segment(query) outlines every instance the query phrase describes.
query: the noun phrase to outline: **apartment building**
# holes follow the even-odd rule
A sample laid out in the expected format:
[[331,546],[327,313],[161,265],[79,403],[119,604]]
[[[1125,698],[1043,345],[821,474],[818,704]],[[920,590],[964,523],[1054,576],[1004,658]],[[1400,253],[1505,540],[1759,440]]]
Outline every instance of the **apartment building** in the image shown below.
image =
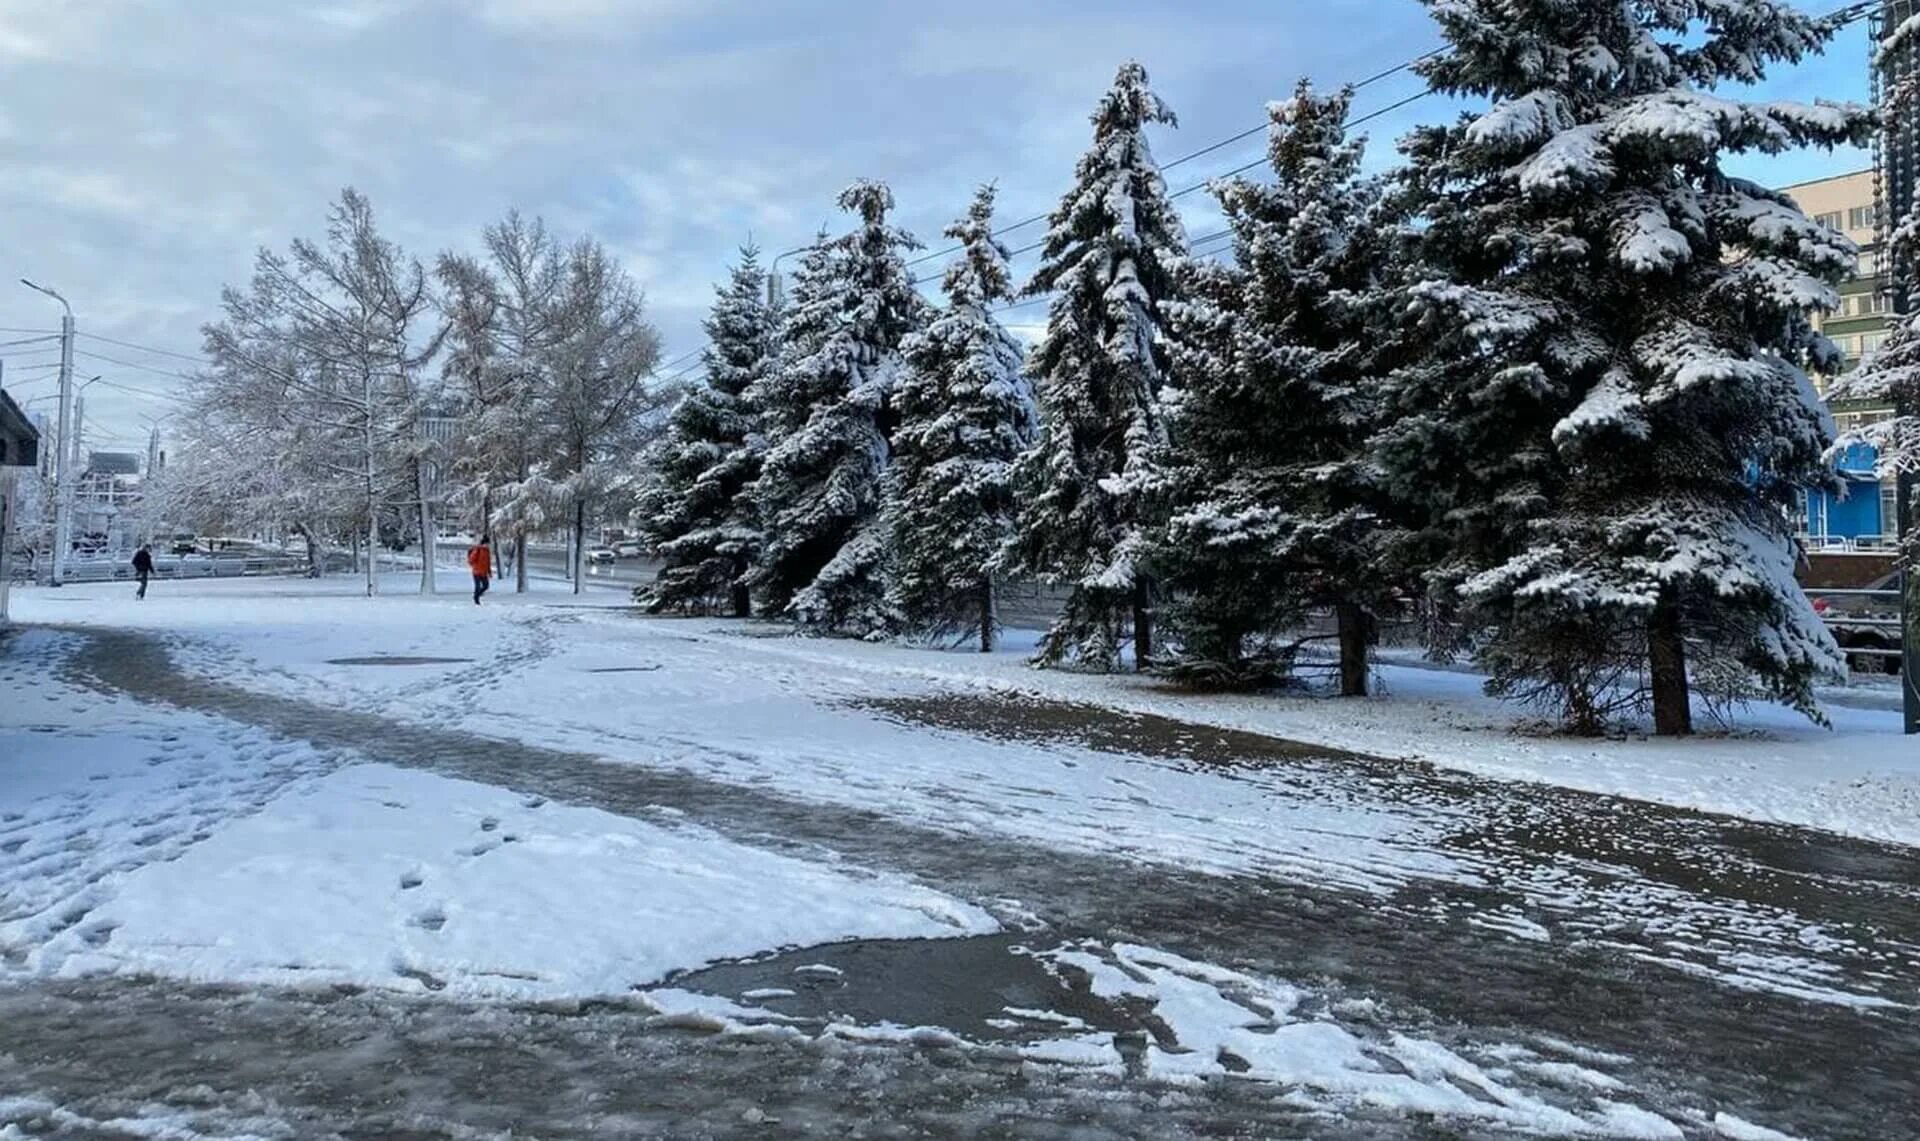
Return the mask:
[[[1849,236],[1860,248],[1855,274],[1842,284],[1840,306],[1815,320],[1818,327],[1841,349],[1848,370],[1886,344],[1894,319],[1881,234],[1875,172],[1869,169],[1782,188],[1809,217]],[[1877,549],[1891,546],[1896,532],[1896,495],[1893,480],[1879,480],[1874,473],[1876,457],[1870,448],[1852,448],[1835,465],[1846,484],[1845,494],[1811,493],[1804,500],[1800,522],[1810,546]],[[1830,406],[1836,421],[1843,429],[1892,415],[1890,407],[1850,403]],[[1829,377],[1815,376],[1816,386],[1825,394]]]

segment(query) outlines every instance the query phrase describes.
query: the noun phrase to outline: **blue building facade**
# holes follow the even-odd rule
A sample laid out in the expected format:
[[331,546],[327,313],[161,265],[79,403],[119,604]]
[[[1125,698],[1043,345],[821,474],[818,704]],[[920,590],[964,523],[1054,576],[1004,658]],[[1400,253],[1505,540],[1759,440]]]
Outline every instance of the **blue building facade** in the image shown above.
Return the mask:
[[1845,547],[1872,549],[1893,546],[1896,527],[1893,481],[1881,481],[1874,472],[1877,455],[1871,447],[1855,444],[1836,460],[1835,467],[1845,484],[1843,493],[1809,492],[1804,497],[1801,527],[1810,548]]

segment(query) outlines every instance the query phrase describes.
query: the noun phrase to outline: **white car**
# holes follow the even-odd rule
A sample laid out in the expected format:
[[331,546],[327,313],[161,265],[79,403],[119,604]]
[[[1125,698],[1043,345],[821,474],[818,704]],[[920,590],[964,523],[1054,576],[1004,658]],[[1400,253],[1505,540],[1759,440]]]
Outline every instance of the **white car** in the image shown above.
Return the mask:
[[632,559],[642,557],[643,549],[640,543],[631,541],[615,542],[611,548],[617,557],[623,559]]
[[589,565],[600,565],[614,563],[617,557],[613,549],[606,547],[597,547],[586,550],[585,559]]

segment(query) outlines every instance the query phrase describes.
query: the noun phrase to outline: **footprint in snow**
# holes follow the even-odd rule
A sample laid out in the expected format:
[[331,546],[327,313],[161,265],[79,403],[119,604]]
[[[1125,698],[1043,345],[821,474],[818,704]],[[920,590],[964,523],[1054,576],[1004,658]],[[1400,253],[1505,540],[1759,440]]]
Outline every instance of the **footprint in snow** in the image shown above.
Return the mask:
[[492,832],[498,828],[500,821],[494,817],[488,816],[481,821],[479,826],[482,832]]
[[424,881],[423,875],[417,871],[410,871],[402,874],[399,881],[400,890],[410,890],[420,887]]

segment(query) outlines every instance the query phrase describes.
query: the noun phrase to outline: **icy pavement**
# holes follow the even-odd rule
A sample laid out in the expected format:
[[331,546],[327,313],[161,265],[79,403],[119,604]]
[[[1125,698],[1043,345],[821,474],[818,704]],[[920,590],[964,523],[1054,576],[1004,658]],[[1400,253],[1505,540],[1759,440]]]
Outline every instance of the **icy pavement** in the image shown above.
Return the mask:
[[[1920,865],[1911,849],[1405,765],[1135,713],[997,694],[849,655],[680,624],[531,606],[470,619],[454,607],[387,598],[378,625],[346,626],[333,599],[268,618],[227,605],[172,640],[181,671],[153,638],[104,628],[21,634],[0,661],[0,684],[44,711],[0,710],[0,762],[35,782],[1,786],[0,936],[14,980],[0,995],[1,1126],[55,1132],[48,1105],[108,1137],[114,1121],[178,1122],[208,1135],[369,1135],[522,1129],[544,1135],[745,1135],[757,1129],[830,1135],[1341,1136],[1895,1137],[1915,1134]],[[133,1049],[182,1030],[224,1043],[143,1060]],[[596,1053],[634,1060],[636,1080],[591,1082]],[[336,658],[475,658],[410,666],[338,666]],[[352,1066],[407,1061],[350,1091]]]

